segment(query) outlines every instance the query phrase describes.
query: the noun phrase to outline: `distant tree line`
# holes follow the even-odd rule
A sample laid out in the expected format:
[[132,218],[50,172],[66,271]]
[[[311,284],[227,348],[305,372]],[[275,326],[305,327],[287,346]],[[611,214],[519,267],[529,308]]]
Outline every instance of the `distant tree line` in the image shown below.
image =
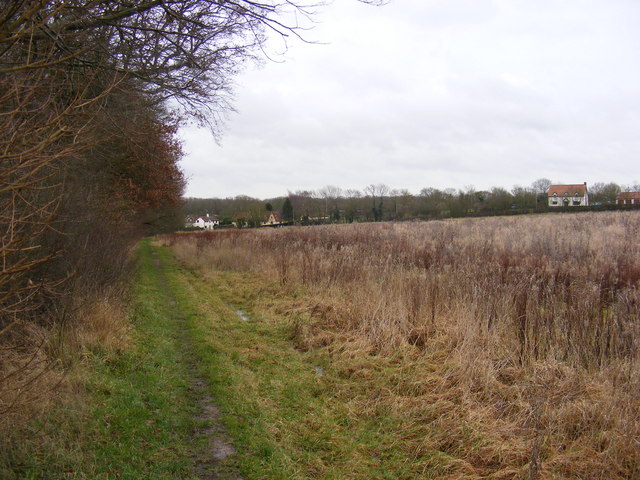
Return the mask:
[[[546,191],[553,182],[547,179],[541,178],[528,187],[516,186],[509,190],[497,186],[488,190],[477,190],[470,186],[460,190],[448,189],[424,188],[416,195],[406,190],[395,190],[384,184],[370,185],[363,190],[349,189],[345,190],[334,186],[327,186],[315,191],[292,191],[286,196],[263,200],[246,196],[239,196],[231,198],[186,198],[184,207],[186,214],[193,215],[208,213],[218,215],[222,224],[230,224],[239,213],[253,219],[253,224],[258,225],[270,210],[280,211],[284,220],[303,224],[330,223],[349,223],[357,221],[380,221],[441,218],[492,215],[509,215],[549,211]],[[640,191],[640,185],[621,186],[614,183],[596,183],[588,187],[590,204],[595,208],[613,206],[619,192],[628,190]]]

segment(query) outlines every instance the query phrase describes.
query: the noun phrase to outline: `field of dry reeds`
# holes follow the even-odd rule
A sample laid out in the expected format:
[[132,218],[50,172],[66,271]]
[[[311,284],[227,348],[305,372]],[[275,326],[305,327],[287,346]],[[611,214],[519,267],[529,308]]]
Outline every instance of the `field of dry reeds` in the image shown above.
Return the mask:
[[607,479],[640,478],[640,214],[616,212],[386,224],[363,224],[182,234],[163,237],[183,263],[208,273],[220,270],[249,271],[280,284],[283,291],[298,291],[289,313],[279,305],[279,313],[291,320],[294,340],[299,349],[326,348],[343,375],[358,378],[358,362],[363,358],[393,359],[399,373],[383,388],[376,388],[375,376],[360,375],[376,393],[368,397],[359,390],[352,400],[355,408],[393,408],[407,416],[407,430],[399,433],[408,455],[432,457],[432,462],[446,464],[446,478],[559,478]]

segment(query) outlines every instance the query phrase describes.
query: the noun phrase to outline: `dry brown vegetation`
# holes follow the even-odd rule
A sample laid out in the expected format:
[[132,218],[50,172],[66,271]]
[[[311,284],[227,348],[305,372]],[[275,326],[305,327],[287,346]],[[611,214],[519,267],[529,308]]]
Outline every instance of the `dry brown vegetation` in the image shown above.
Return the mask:
[[[79,434],[65,423],[71,420],[80,422],[86,413],[86,393],[83,386],[87,372],[86,357],[94,351],[106,356],[117,354],[130,345],[130,327],[122,288],[112,288],[107,291],[103,290],[97,295],[76,296],[67,313],[69,320],[61,324],[42,325],[25,321],[13,323],[6,333],[11,342],[10,347],[4,346],[0,352],[0,433],[3,454],[0,463],[0,477],[4,475],[14,478],[6,469],[19,465],[36,453],[46,451],[53,456],[71,437]],[[65,428],[58,432],[42,425],[59,419]],[[58,415],[64,418],[53,419],[50,415]]]
[[[163,237],[185,264],[208,271],[223,270],[252,271],[266,279],[280,282],[282,292],[305,292],[288,297],[288,303],[266,297],[257,302],[290,319],[297,347],[304,349],[324,348],[331,353],[336,370],[353,385],[337,394],[357,412],[402,411],[407,428],[397,434],[407,455],[426,458],[424,468],[436,468],[443,478],[637,478],[640,473],[640,241],[640,214],[632,212],[559,215],[392,224],[368,224],[186,234]],[[382,385],[377,379],[389,365],[396,370]]]

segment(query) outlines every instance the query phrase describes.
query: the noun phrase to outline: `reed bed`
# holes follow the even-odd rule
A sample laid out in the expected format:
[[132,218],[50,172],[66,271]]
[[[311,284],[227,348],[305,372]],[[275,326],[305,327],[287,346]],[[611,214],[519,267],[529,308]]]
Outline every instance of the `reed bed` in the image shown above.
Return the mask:
[[358,377],[362,361],[392,362],[400,373],[371,399],[377,383],[373,374],[343,391],[345,402],[354,402],[354,410],[397,408],[408,418],[402,437],[408,456],[430,458],[442,472],[442,478],[640,478],[640,216],[636,211],[457,220],[414,223],[363,224],[183,234],[162,237],[184,263],[206,271],[251,271],[287,290],[305,291],[305,314],[292,307],[289,316],[281,304],[278,311],[292,319],[295,343],[302,349],[325,348],[334,353],[334,365],[346,377]]

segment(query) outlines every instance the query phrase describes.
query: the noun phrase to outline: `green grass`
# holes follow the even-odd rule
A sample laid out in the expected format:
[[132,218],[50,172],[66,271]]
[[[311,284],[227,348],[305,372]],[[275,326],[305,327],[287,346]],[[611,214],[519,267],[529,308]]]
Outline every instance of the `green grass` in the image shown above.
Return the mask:
[[131,320],[134,325],[134,346],[118,354],[92,353],[83,363],[88,372],[84,384],[86,392],[81,398],[88,404],[83,408],[78,405],[61,405],[45,419],[32,425],[30,434],[14,441],[10,452],[5,452],[1,477],[33,479],[158,479],[193,478],[192,452],[195,403],[189,385],[187,367],[181,345],[182,327],[174,321],[175,309],[164,292],[162,282],[152,261],[152,247],[148,241],[140,246],[140,268],[134,288]]
[[175,308],[163,290],[162,279],[158,276],[152,261],[149,242],[141,246],[140,272],[135,290],[134,312],[132,318],[135,328],[135,348],[116,357],[96,359],[97,369],[90,386],[96,406],[92,413],[92,438],[100,440],[92,446],[93,460],[90,473],[96,478],[138,478],[161,479],[189,478],[191,470],[189,442],[194,425],[194,404],[189,385],[189,377],[181,344],[181,326],[175,322]]

